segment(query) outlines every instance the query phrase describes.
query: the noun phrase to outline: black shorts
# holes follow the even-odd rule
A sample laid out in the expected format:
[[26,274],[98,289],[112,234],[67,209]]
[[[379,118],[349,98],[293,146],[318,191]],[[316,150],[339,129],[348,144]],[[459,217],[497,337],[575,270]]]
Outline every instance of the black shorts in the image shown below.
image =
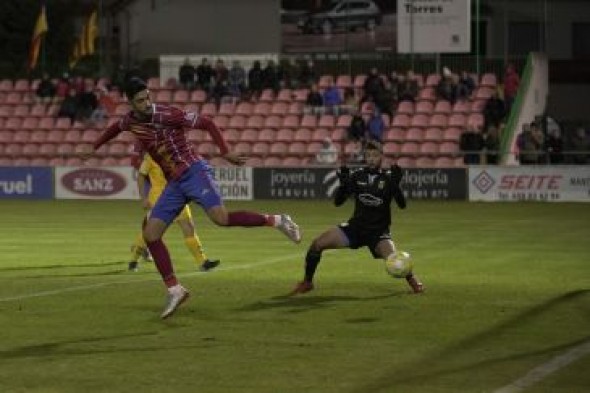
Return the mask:
[[388,229],[376,231],[377,230],[367,230],[354,226],[352,226],[348,223],[343,223],[337,226],[345,235],[349,242],[349,248],[356,249],[367,246],[375,259],[382,258],[381,256],[377,254],[376,249],[378,243],[383,240],[391,240],[391,235]]

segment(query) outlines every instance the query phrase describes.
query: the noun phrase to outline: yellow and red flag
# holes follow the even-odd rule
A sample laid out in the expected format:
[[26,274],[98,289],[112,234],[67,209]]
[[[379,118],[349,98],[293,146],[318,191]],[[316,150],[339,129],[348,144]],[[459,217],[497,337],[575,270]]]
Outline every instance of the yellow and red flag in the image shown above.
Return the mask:
[[70,57],[69,64],[70,68],[74,67],[80,59],[86,56],[94,54],[96,52],[95,43],[98,33],[97,10],[93,11],[84,25],[79,37],[77,39]]
[[45,5],[41,5],[41,10],[36,22],[33,33],[29,55],[28,67],[30,71],[35,68],[37,64],[40,49],[42,41],[44,36],[48,30],[48,26],[46,16]]

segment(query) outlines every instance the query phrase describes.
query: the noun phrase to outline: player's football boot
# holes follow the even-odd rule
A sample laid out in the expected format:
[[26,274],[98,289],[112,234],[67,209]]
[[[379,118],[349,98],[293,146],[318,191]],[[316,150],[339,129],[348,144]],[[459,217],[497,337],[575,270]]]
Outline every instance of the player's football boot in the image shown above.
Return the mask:
[[178,285],[177,290],[169,292],[167,302],[165,307],[161,315],[161,319],[165,319],[171,316],[181,304],[187,300],[190,294],[184,287]]
[[215,268],[220,264],[220,260],[212,260],[208,259],[202,263],[199,268],[200,271],[205,272],[209,271]]
[[139,265],[137,261],[130,261],[128,265],[128,270],[133,272],[137,272],[139,269]]
[[289,215],[285,214],[281,214],[281,220],[277,228],[283,233],[291,240],[296,243],[300,243],[301,239],[301,234],[298,225],[293,221]]
[[405,278],[411,288],[414,294],[415,293],[420,293],[424,292],[425,289],[423,284],[422,283],[415,275],[411,274]]
[[302,281],[296,284],[296,286],[290,294],[291,296],[295,295],[302,294],[312,291],[314,287],[313,283],[308,281]]
[[146,262],[153,262],[153,259],[147,247],[146,247],[142,249],[142,253],[141,255],[142,259]]

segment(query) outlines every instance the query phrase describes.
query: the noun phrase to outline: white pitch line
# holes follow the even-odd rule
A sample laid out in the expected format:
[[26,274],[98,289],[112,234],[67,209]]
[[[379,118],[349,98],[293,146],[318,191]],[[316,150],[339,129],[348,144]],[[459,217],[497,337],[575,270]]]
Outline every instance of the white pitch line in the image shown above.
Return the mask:
[[493,393],[516,393],[521,392],[526,389],[539,382],[551,374],[558,371],[563,368],[590,353],[590,341],[585,342],[576,346],[564,353],[555,357],[549,361],[538,366],[530,371],[522,377],[501,388],[494,391]]
[[[22,295],[6,297],[0,298],[0,303],[23,300],[32,298],[49,296],[72,292],[88,290],[114,285],[149,282],[152,281],[159,281],[160,279],[156,277],[150,277],[152,278],[126,280],[110,282],[106,282],[80,286],[76,286],[67,288],[63,288],[55,290],[44,291]],[[214,272],[191,272],[177,275],[181,277],[188,277],[197,275],[214,274],[218,271],[226,271],[248,269],[277,263],[289,259],[302,256],[299,254],[291,254],[266,260],[256,263],[235,266],[226,268],[219,268]]]

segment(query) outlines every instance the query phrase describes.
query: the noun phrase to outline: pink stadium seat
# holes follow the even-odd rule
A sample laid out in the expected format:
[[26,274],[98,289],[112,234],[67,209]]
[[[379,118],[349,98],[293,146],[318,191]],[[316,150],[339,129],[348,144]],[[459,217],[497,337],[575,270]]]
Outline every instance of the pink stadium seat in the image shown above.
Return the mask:
[[21,128],[22,120],[21,118],[15,117],[11,117],[6,120],[4,125],[4,129],[7,129],[16,130]]
[[455,158],[454,159],[454,167],[460,168],[465,166],[463,159],[464,158],[460,156]]
[[271,142],[275,141],[277,132],[273,129],[263,128],[258,134],[258,141],[263,142]]
[[301,127],[314,128],[316,127],[317,123],[317,118],[315,115],[307,114],[302,117],[300,125]]
[[264,117],[260,115],[251,115],[247,120],[246,127],[251,128],[263,128],[265,125],[264,121],[265,121]]
[[150,77],[149,79],[148,77],[147,83],[148,89],[153,90],[157,90],[161,88],[160,79],[161,78],[155,77]]
[[350,124],[352,120],[352,116],[348,114],[343,114],[337,117],[336,126],[339,127],[348,127]]
[[15,105],[23,103],[22,94],[18,92],[13,91],[8,93],[6,97],[5,102],[7,104]]
[[331,132],[331,138],[333,142],[339,142],[343,141],[346,138],[347,132],[344,128],[334,128]]
[[283,120],[282,127],[291,128],[298,128],[299,126],[300,120],[299,116],[295,115],[289,115],[283,118]]
[[100,160],[100,166],[116,166],[118,165],[118,161],[116,158],[109,156],[110,157],[105,157]]
[[[91,158],[85,161],[84,164],[85,167],[96,167],[101,166],[101,159],[97,157],[91,157]],[[65,160],[60,157],[49,160],[51,164],[55,166],[61,166],[65,164]]]
[[469,126],[473,126],[479,129],[483,129],[484,123],[484,115],[481,113],[472,113],[468,116],[467,121],[467,125]]
[[207,98],[207,93],[201,89],[197,89],[197,90],[192,91],[190,97],[190,102],[195,103],[202,103],[206,102]]
[[130,110],[130,106],[126,103],[120,103],[116,106],[114,114],[119,116],[123,116],[127,114],[127,112]]
[[259,102],[254,105],[253,113],[255,114],[262,115],[266,115],[270,114],[271,108],[271,104],[268,102]]
[[57,152],[57,147],[55,144],[45,143],[40,145],[38,154],[48,156],[52,156],[56,154]]
[[429,74],[426,79],[425,86],[430,87],[436,87],[440,81],[441,77],[440,74],[436,73],[431,73],[433,74]]
[[396,114],[393,119],[393,120],[391,124],[392,127],[405,128],[409,126],[410,124],[410,118],[411,117],[406,114]]
[[36,104],[31,108],[30,115],[32,116],[41,117],[45,116],[46,110],[45,105],[43,104]]
[[328,87],[334,83],[334,79],[332,75],[321,75],[318,82],[318,86],[320,89],[324,89]]
[[288,145],[288,153],[294,155],[302,155],[306,153],[307,147],[305,143],[301,142],[295,142]]
[[228,127],[241,129],[246,127],[246,118],[242,115],[233,115],[230,119],[228,125]]
[[54,124],[52,118],[42,118],[40,125],[40,128],[47,129],[53,128],[52,127],[52,126],[57,129],[69,129],[71,126],[71,121],[69,118],[61,117],[56,119]]
[[286,157],[282,160],[281,164],[282,166],[289,167],[297,167],[302,165],[302,161],[300,158],[296,157]]
[[434,158],[428,157],[418,157],[415,162],[415,166],[419,168],[430,168],[434,167],[434,162],[435,162]]
[[[214,154],[218,152],[218,148],[214,143],[210,142],[202,142],[197,145],[197,152],[202,155],[207,156]],[[234,146],[234,152],[241,154],[248,154],[250,151],[250,144],[241,142]],[[243,150],[241,149],[244,147],[239,145],[244,145],[248,147]]]
[[259,101],[264,102],[271,102],[275,100],[275,96],[273,90],[271,89],[263,89],[259,98]]
[[172,102],[176,104],[183,104],[188,102],[190,97],[188,91],[184,90],[175,90],[172,97]]
[[444,155],[454,155],[459,153],[459,147],[458,143],[452,142],[444,142],[440,144],[439,149],[439,154]]
[[440,100],[438,101],[437,101],[433,109],[434,113],[449,114],[452,110],[451,103],[445,100]]
[[390,115],[382,112],[381,117],[385,127],[389,127],[391,122]]
[[391,142],[386,142],[383,146],[383,152],[384,154],[389,155],[398,154],[400,151],[400,145],[399,143]]
[[436,94],[434,88],[430,87],[425,87],[419,91],[418,98],[418,100],[422,101],[424,100],[435,101],[436,99]]
[[59,105],[57,104],[50,104],[47,109],[46,116],[53,116],[53,117],[57,116],[57,115],[59,111]]
[[[35,130],[31,133],[30,142],[32,143],[36,143],[40,144],[45,142],[47,137],[47,132],[42,130]],[[0,142],[2,142],[1,139]]]
[[[54,143],[58,144],[64,141],[65,134],[63,131],[59,130],[50,130],[48,133],[47,138],[47,142],[50,143]],[[94,142],[94,141],[95,140],[91,141]]]
[[230,122],[230,117],[229,117],[225,115],[217,115],[215,116],[214,116],[213,120],[218,127],[223,129],[224,128],[228,127]]
[[154,101],[157,103],[163,104],[167,104],[171,102],[172,96],[171,91],[167,90],[160,90],[155,93],[155,97]]
[[61,155],[70,155],[74,153],[74,145],[69,143],[61,143],[57,145],[57,153]]
[[36,156],[32,157],[31,158],[30,165],[33,166],[49,166],[49,161],[47,158]]
[[196,103],[188,103],[183,106],[183,109],[187,112],[199,113],[200,111],[200,105]]
[[272,105],[270,113],[275,115],[279,115],[283,116],[288,114],[289,105],[287,103],[278,101],[280,102],[274,102]]
[[[88,148],[90,144],[84,143],[79,143],[75,145],[74,146],[74,152],[77,153],[82,153]],[[56,146],[54,145],[49,145],[52,146]]]
[[392,127],[387,130],[384,136],[384,140],[386,141],[395,142],[400,142],[406,139],[405,138],[406,133],[405,129],[396,127]]
[[39,146],[40,145],[27,143],[28,144],[24,144],[22,150],[22,154],[26,156],[34,156],[38,154],[39,148]]
[[355,154],[359,152],[360,148],[359,144],[354,142],[347,142],[344,146],[344,152],[346,155],[350,155]]
[[24,143],[29,142],[32,132],[31,132],[27,130],[16,130],[13,137],[12,142],[17,143]]
[[427,127],[429,123],[429,116],[424,114],[415,114],[412,118],[410,124],[411,127]]
[[321,149],[322,147],[322,143],[318,142],[311,142],[307,144],[306,149],[306,153],[309,155],[314,155],[318,153]]
[[404,114],[413,114],[414,112],[414,103],[410,101],[401,101],[398,105],[397,112],[395,113]]
[[231,129],[223,129],[222,133],[225,140],[230,143],[234,143],[238,141],[240,138],[240,134],[238,130],[229,128]]
[[293,91],[290,89],[284,88],[286,89],[281,89],[278,94],[276,100],[279,101],[289,103],[292,101],[293,97]]
[[77,157],[70,157],[65,159],[65,166],[69,166],[73,167],[78,166],[82,166],[84,165],[84,161],[81,158]]
[[[50,158],[49,163],[50,166],[64,166],[65,164],[65,159],[61,157],[52,157],[54,158]],[[98,158],[94,157],[92,157],[84,162],[85,166],[96,166],[99,162]]]
[[344,75],[338,75],[336,81],[336,87],[341,88],[343,89],[348,88],[353,86],[353,83],[352,79],[350,75],[346,75],[342,74]]
[[64,136],[64,142],[73,143],[77,143],[81,141],[81,132],[78,130],[71,129],[73,130],[67,130]]
[[448,126],[451,127],[458,127],[462,128],[465,127],[466,123],[466,119],[464,115],[462,114],[454,113],[449,117]]
[[367,76],[364,74],[359,74],[354,77],[354,81],[353,84],[354,88],[360,89],[364,87],[364,84]]
[[321,127],[330,128],[334,127],[336,123],[333,115],[332,115],[325,114],[320,116],[317,126]]
[[12,80],[6,79],[2,79],[4,80],[0,80],[0,91],[6,92],[7,91],[12,91],[13,89],[13,84]]
[[251,153],[256,155],[263,156],[267,155],[270,149],[269,144],[267,143],[261,142],[257,142],[252,145]]
[[449,157],[439,157],[435,160],[434,165],[434,167],[441,168],[450,168],[454,167],[454,159],[453,159]]
[[253,105],[249,102],[240,102],[237,106],[235,112],[235,114],[240,115],[249,115],[253,113]]
[[271,144],[270,149],[270,154],[278,155],[282,155],[286,153],[288,149],[286,143],[282,142],[275,142]]
[[283,128],[278,131],[276,137],[275,141],[280,142],[285,142],[289,143],[293,141],[294,139],[293,131],[291,129]]
[[452,112],[457,113],[466,113],[470,112],[471,108],[471,104],[470,101],[464,100],[459,100],[453,105]]
[[[245,165],[249,167],[259,167],[263,166],[264,159],[260,157],[253,156],[248,158]],[[227,166],[227,163],[226,163],[222,166]],[[215,165],[214,163],[214,166],[221,166],[219,165]]]
[[222,102],[220,105],[217,113],[221,115],[225,115],[229,116],[235,113],[236,105],[232,102]]
[[432,113],[434,109],[434,104],[430,101],[418,101],[417,105],[416,103],[415,113],[430,114]]
[[9,117],[13,115],[14,111],[13,107],[5,105],[0,105],[0,117],[7,118],[5,117]]
[[93,143],[97,140],[100,135],[100,131],[93,129],[86,129],[82,134],[81,138],[81,142],[89,143]]
[[204,135],[202,135],[206,132],[201,130],[195,129],[188,129],[186,133],[187,140],[191,142],[196,142],[203,141],[204,139]]
[[494,90],[492,88],[486,87],[480,87],[479,89],[478,87],[475,93],[475,99],[483,99],[487,100],[491,97]]
[[419,144],[415,142],[406,142],[401,145],[400,154],[411,155],[416,155],[419,151]]
[[201,107],[200,111],[200,115],[216,116],[217,112],[217,108],[215,103],[204,103]]
[[411,127],[413,128],[408,129],[406,134],[405,136],[405,140],[410,141],[422,141],[424,137],[424,129],[415,127]]
[[429,142],[423,142],[421,143],[419,148],[421,154],[432,155],[438,153],[438,145],[437,143],[428,141]]
[[445,141],[453,141],[457,142],[460,138],[463,131],[462,128],[454,127],[449,127],[444,130],[442,138]]
[[401,157],[396,160],[397,165],[398,165],[403,168],[411,168],[415,167],[415,159],[411,157]]
[[293,100],[296,101],[300,102],[304,102],[306,101],[309,90],[304,88],[305,89],[297,89],[293,91]]
[[292,102],[291,104],[290,102],[288,109],[288,113],[294,115],[299,115],[303,114],[304,104],[301,102]]
[[440,127],[442,128],[447,126],[448,119],[446,114],[437,113],[432,116],[429,120],[429,126],[432,127]]
[[491,73],[487,73],[483,75],[481,79],[480,86],[485,87],[492,87],[492,88],[496,87],[497,83],[497,78],[495,74]]
[[264,120],[264,127],[267,128],[273,128],[277,129],[280,128],[283,122],[283,118],[281,116],[277,115],[269,115],[271,116],[267,116]]
[[258,130],[249,128],[242,130],[239,141],[242,142],[252,143],[258,139]]
[[443,133],[441,129],[436,127],[431,127],[427,129],[426,129],[423,140],[428,141],[438,141],[442,140]]
[[301,128],[296,131],[292,140],[306,142],[308,142],[312,140],[312,131],[309,129],[305,128]]
[[316,128],[316,129],[312,131],[312,133],[311,140],[315,142],[321,142],[325,140],[327,138],[331,138],[331,132],[329,129],[321,128]]
[[28,116],[29,114],[29,106],[27,105],[16,105],[14,109],[13,116],[24,117]]
[[281,159],[278,157],[274,156],[270,156],[265,158],[264,157],[263,164],[265,167],[276,167],[281,165]]
[[111,143],[108,147],[108,154],[112,156],[122,156],[127,154],[127,145],[120,143],[114,142],[116,143]]
[[14,159],[13,158],[12,165],[15,166],[19,167],[26,166],[30,166],[30,159],[25,157],[18,157]]
[[481,99],[477,100],[474,100],[471,105],[470,111],[473,113],[474,112],[483,112],[484,109],[487,102],[487,99]]

